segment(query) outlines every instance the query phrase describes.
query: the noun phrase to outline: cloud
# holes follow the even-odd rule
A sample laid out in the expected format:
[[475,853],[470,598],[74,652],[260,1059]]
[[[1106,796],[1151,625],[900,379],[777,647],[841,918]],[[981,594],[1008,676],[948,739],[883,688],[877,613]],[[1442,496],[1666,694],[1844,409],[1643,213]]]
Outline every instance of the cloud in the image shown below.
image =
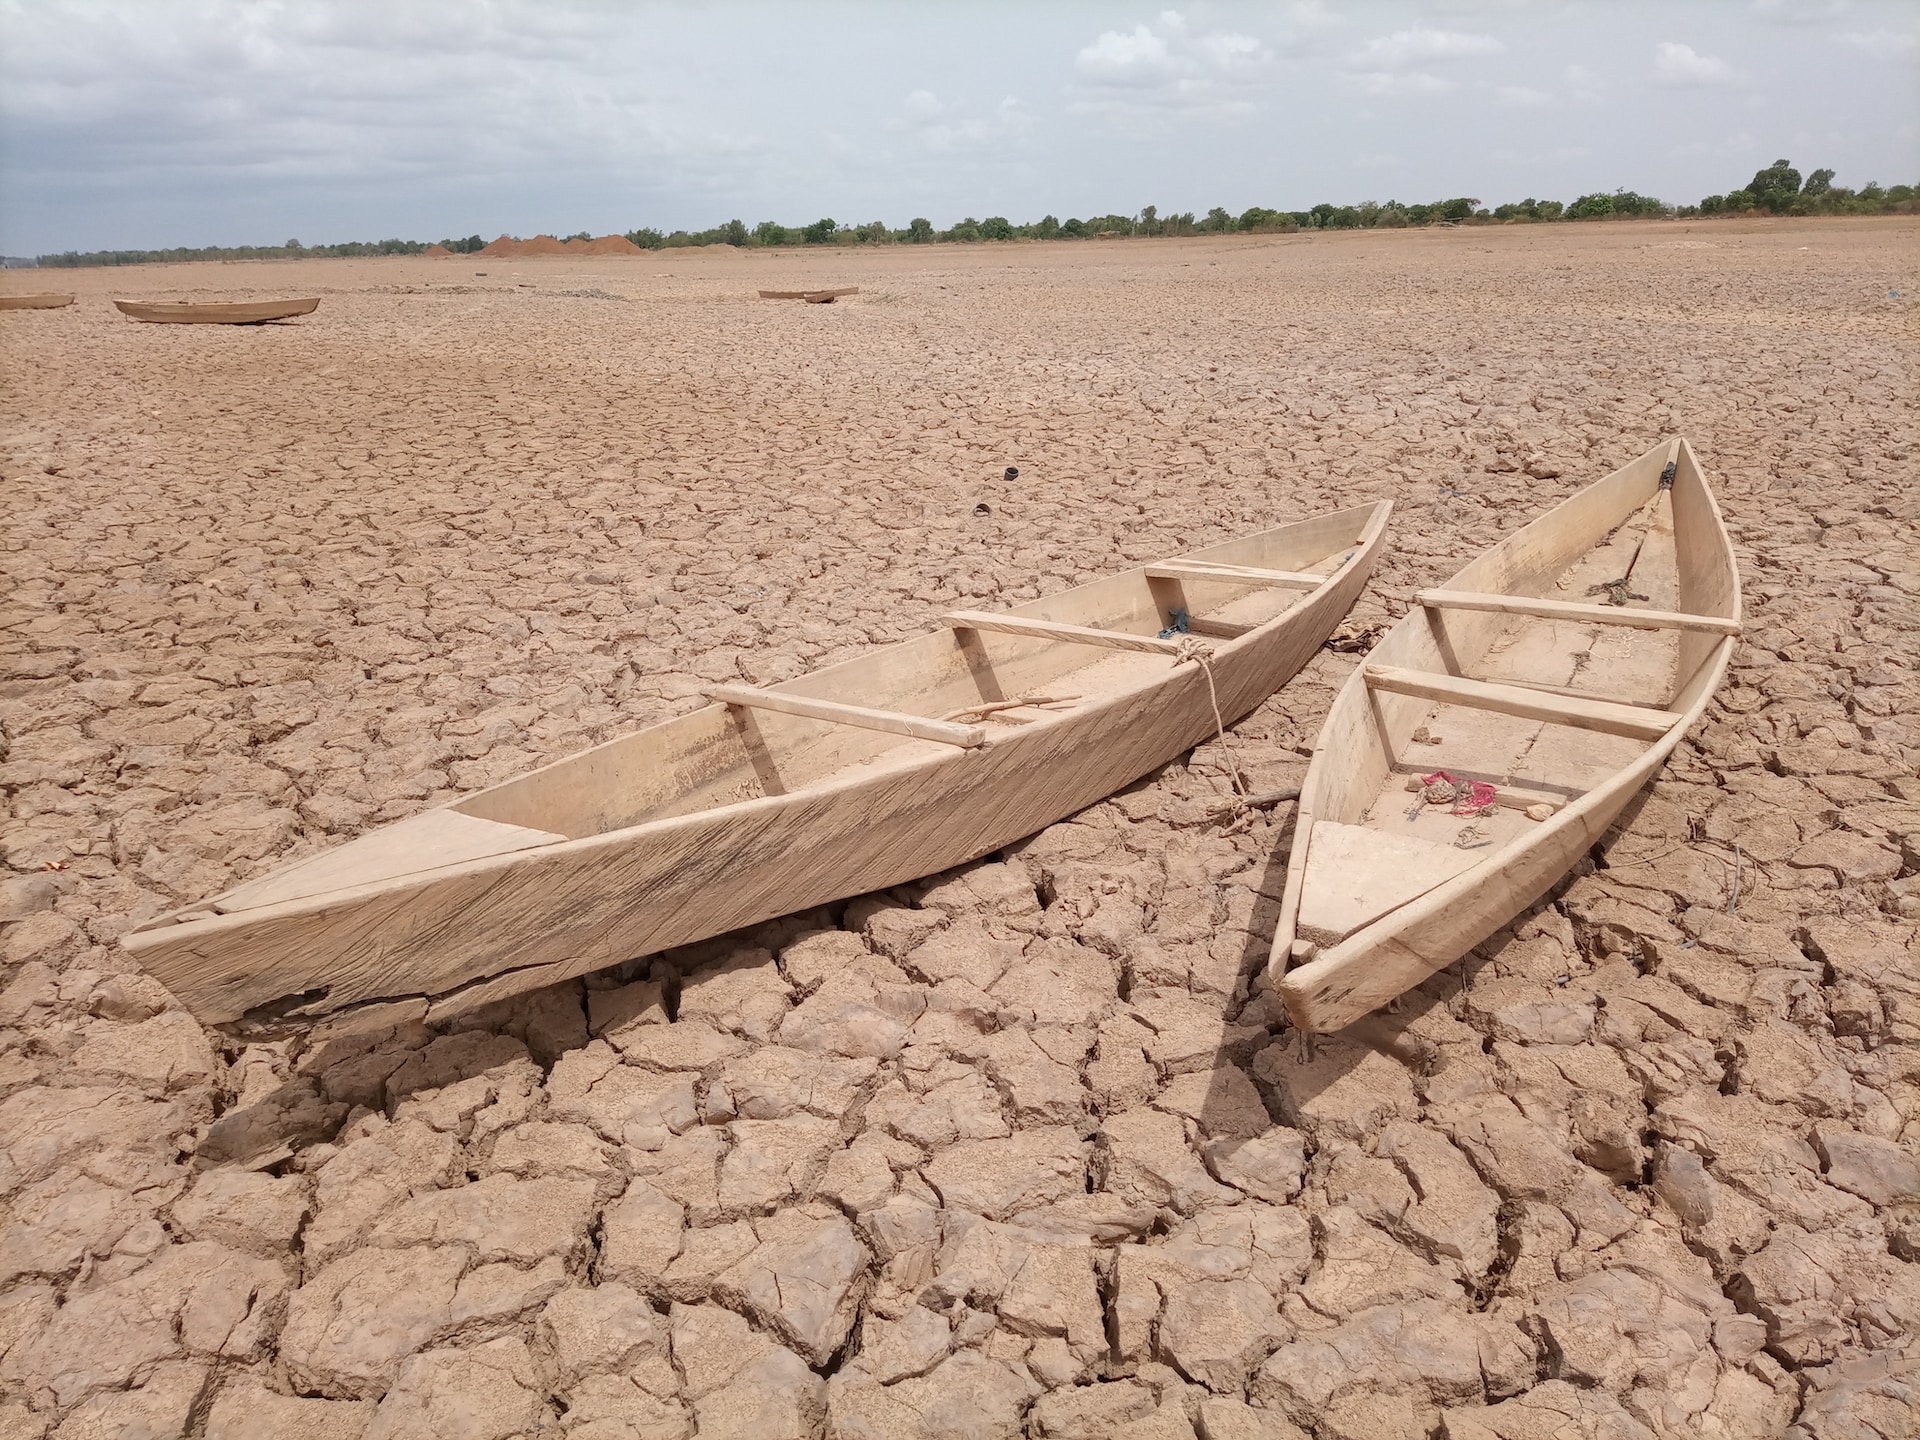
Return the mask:
[[885,123],[886,129],[909,136],[926,150],[947,154],[996,148],[1021,137],[1029,122],[1016,97],[1006,96],[987,113],[976,113],[964,102],[944,102],[933,91],[918,89],[904,97],[899,114]]
[[1694,87],[1724,84],[1733,78],[1731,69],[1723,60],[1698,53],[1689,45],[1671,41],[1658,44],[1655,49],[1654,74],[1659,81],[1668,85]]
[[1345,78],[1350,86],[1366,96],[1434,95],[1450,92],[1458,87],[1454,81],[1423,71],[1400,73],[1385,71],[1361,72],[1347,72]]
[[1604,92],[1603,81],[1597,73],[1577,64],[1570,64],[1562,71],[1562,93],[1569,98],[1581,101],[1599,100]]
[[1910,63],[1920,56],[1920,29],[1901,31],[1881,29],[1868,32],[1848,31],[1834,36],[1836,40],[1873,58],[1898,63]]
[[1522,107],[1536,107],[1551,104],[1555,97],[1548,92],[1531,87],[1510,85],[1499,87],[1497,92],[1500,99],[1506,104]]
[[1352,68],[1359,71],[1404,70],[1435,62],[1443,62],[1502,53],[1506,47],[1494,36],[1438,30],[1421,25],[1368,41],[1352,58]]
[[1139,24],[1127,31],[1106,31],[1077,51],[1073,63],[1075,108],[1137,123],[1157,111],[1182,110],[1220,119],[1241,119],[1260,109],[1255,87],[1271,73],[1275,56],[1267,43],[1255,36],[1228,30],[1198,30],[1179,11],[1164,11],[1153,25]]

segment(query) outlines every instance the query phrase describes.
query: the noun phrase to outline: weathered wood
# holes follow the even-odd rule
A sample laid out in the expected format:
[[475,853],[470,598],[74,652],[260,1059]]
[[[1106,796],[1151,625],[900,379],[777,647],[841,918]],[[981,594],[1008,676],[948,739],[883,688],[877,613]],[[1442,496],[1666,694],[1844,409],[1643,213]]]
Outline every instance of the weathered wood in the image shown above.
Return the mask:
[[[1701,716],[1727,671],[1741,617],[1740,585],[1729,539],[1691,447],[1679,440],[1657,446],[1500,541],[1433,593],[1436,597],[1512,597],[1519,605],[1421,605],[1393,626],[1334,699],[1302,787],[1301,814],[1390,835],[1452,836],[1471,823],[1471,867],[1317,951],[1283,917],[1268,968],[1294,1024],[1308,1031],[1338,1030],[1447,966],[1545,893],[1603,834]],[[1406,775],[1439,771],[1496,784],[1496,807],[1482,816],[1453,818],[1405,790]],[[1559,591],[1577,596],[1625,577],[1649,608],[1535,617],[1535,597]],[[1312,847],[1296,839],[1286,885],[1312,891]],[[1706,617],[1711,626],[1637,628],[1646,616]],[[1412,742],[1437,703],[1472,708],[1448,710],[1427,743]],[[1527,819],[1514,808],[1530,802],[1557,807],[1543,822]],[[1529,624],[1533,618],[1601,619],[1606,626]],[[1663,490],[1660,474],[1674,461],[1672,489]]]
[[1247,624],[1219,621],[1201,617],[1188,616],[1187,627],[1190,633],[1208,638],[1233,639],[1245,634],[1255,627]]
[[965,749],[985,744],[986,734],[981,727],[790,694],[740,685],[722,685],[705,690],[706,699],[717,703],[761,709],[953,745]]
[[0,296],[0,310],[19,310],[64,308],[73,304],[76,297],[72,294],[41,293],[33,294]]
[[1587,700],[1518,687],[1369,663],[1364,668],[1364,678],[1371,688],[1548,723],[1647,740],[1656,739],[1683,717],[1673,713],[1597,700]]
[[942,622],[952,628],[1010,634],[1078,644],[1172,656],[1179,651],[1179,641],[1021,616],[972,611],[958,611],[941,616]]
[[[1228,724],[1245,715],[1316,655],[1363,585],[1382,546],[1387,504],[1334,513],[1229,542],[1183,559],[1331,570],[1325,584],[1216,650],[1209,682],[1198,666],[1169,666],[1158,641],[1147,654],[1091,647],[1046,631],[1045,638],[941,629],[784,682],[767,692],[921,716],[1018,697],[1076,695],[1079,699],[967,749],[752,707],[706,705],[463,798],[440,811],[565,838],[416,875],[395,874],[319,894],[214,914],[233,894],[154,920],[127,934],[122,943],[204,1022],[294,1025],[355,1005],[426,996],[436,1017],[747,925],[918,878],[990,853],[1106,796],[1216,732],[1213,695]],[[1014,618],[1049,619],[1107,635],[1155,622],[1155,601],[1142,567],[1021,605]],[[355,867],[378,832],[329,852]],[[1228,601],[1231,608],[1268,604],[1268,591]]]
[[1483,594],[1434,589],[1417,592],[1415,602],[1429,609],[1479,611],[1654,630],[1665,629],[1698,631],[1718,635],[1739,635],[1743,622],[1725,617],[1647,610],[1526,597]]
[[1220,564],[1181,563],[1148,565],[1145,572],[1151,578],[1233,585],[1252,585],[1302,589],[1316,589],[1328,577],[1320,575]]
[[319,297],[299,299],[251,302],[167,302],[145,303],[114,300],[115,307],[131,319],[152,323],[254,325],[309,314],[320,304]]
[[801,300],[811,304],[831,303],[838,298],[859,293],[859,287],[846,287],[834,289],[799,290],[759,290],[758,295],[761,299],[784,300]]

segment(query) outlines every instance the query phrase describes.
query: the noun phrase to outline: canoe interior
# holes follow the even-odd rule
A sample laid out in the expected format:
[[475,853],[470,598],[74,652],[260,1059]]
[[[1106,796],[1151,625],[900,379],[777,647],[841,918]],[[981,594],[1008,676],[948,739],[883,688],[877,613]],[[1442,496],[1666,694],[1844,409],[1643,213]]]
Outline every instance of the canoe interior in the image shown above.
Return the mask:
[[[635,732],[236,887],[199,908],[230,914],[498,854],[588,837],[836,782],[874,776],[950,750],[942,744],[755,708],[712,705]],[[1155,681],[1168,671],[1168,657],[1031,637],[945,628],[776,685],[768,690],[938,719],[973,705],[1020,698],[1073,697],[1064,707],[1007,711],[987,726],[999,734]],[[1201,623],[1256,626],[1280,617],[1312,592],[1236,581],[1148,579],[1142,567],[1014,607],[1006,613],[1146,636],[1157,635],[1177,608]],[[1354,553],[1376,509],[1369,504],[1190,553],[1178,559],[1330,576]]]
[[[1520,800],[1566,806],[1632,768],[1656,740],[1609,734],[1354,684],[1344,687],[1328,718],[1301,804],[1313,823],[1300,894],[1296,953],[1339,944],[1451,879],[1490,862],[1538,827]],[[1737,580],[1716,511],[1691,448],[1682,441],[1662,444],[1506,539],[1446,582],[1445,590],[1596,604],[1607,600],[1606,582],[1627,579],[1628,608],[1737,617]],[[1724,641],[1719,634],[1417,606],[1382,639],[1366,663],[1581,696],[1667,713],[1690,709]],[[1456,779],[1491,782],[1510,801],[1484,816],[1455,816],[1408,790],[1409,778],[1444,770]],[[1671,454],[1676,468],[1670,492],[1658,483]]]

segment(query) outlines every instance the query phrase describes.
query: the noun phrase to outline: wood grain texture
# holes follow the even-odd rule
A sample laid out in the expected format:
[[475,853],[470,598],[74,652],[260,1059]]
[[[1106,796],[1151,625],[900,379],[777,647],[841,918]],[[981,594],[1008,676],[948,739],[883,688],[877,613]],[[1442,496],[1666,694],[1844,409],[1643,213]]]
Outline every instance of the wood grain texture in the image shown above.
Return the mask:
[[1172,656],[1181,648],[1178,641],[1047,620],[974,611],[958,611],[942,616],[943,622],[954,628],[1024,636],[1059,642],[1096,646]]
[[[1086,675],[1117,666],[1118,681],[1066,711],[1040,715],[971,750],[772,714],[766,732],[744,738],[729,706],[696,711],[457,802],[464,813],[575,835],[563,842],[475,862],[422,880],[401,878],[210,919],[163,917],[122,942],[205,1023],[226,1023],[249,1015],[311,1017],[354,1003],[426,995],[444,1012],[481,993],[493,999],[822,903],[917,878],[990,853],[1102,798],[1215,733],[1207,679],[1198,665],[1170,665],[1162,654],[1096,656]],[[1358,595],[1382,546],[1388,503],[1330,514],[1201,553],[1235,562],[1267,555],[1296,568],[1326,556],[1331,571],[1318,588],[1240,638],[1218,644],[1211,667],[1221,710],[1230,722],[1248,713],[1309,661]],[[1086,648],[1011,636],[983,660],[944,630],[772,688],[800,693],[834,690],[900,708],[916,688],[925,709],[950,710],[997,687],[1025,693],[1071,665],[1088,665]],[[1139,569],[1021,606],[1021,612],[1145,626],[1156,619]],[[688,797],[727,793],[758,746],[777,763],[804,740],[810,765],[845,762],[840,769],[777,793],[678,811]],[[596,832],[637,809],[650,818]],[[665,755],[684,771],[662,778]]]
[[318,297],[296,299],[252,302],[223,302],[219,303],[167,302],[146,303],[115,300],[114,304],[121,313],[134,320],[154,323],[252,325],[313,313],[320,302]]
[[1482,594],[1439,589],[1417,592],[1415,603],[1428,608],[1484,611],[1541,618],[1575,620],[1633,628],[1691,630],[1720,635],[1740,634],[1741,622],[1723,617],[1559,601],[1550,599]]
[[1301,589],[1314,589],[1322,582],[1323,576],[1294,572],[1266,570],[1243,566],[1192,564],[1165,564],[1146,566],[1147,577],[1226,584],[1263,585]]
[[705,697],[711,702],[773,711],[954,745],[960,748],[973,748],[985,742],[983,727],[793,695],[741,685],[721,685],[706,690]]
[[1568,695],[1556,695],[1512,685],[1486,682],[1370,663],[1362,671],[1370,688],[1603,733],[1646,739],[1658,738],[1678,717],[1669,712]]
[[[1534,770],[1523,776],[1451,770],[1525,792],[1565,793],[1557,813],[1537,824],[1503,810],[1504,819],[1475,821],[1500,836],[1482,862],[1288,969],[1294,937],[1288,924],[1276,936],[1268,970],[1295,1025],[1310,1031],[1339,1030],[1454,961],[1548,891],[1603,834],[1701,716],[1728,668],[1741,615],[1739,579],[1726,529],[1689,445],[1665,442],[1568,499],[1468,564],[1444,590],[1548,602],[1556,587],[1580,597],[1590,585],[1628,575],[1654,606],[1726,621],[1726,634],[1692,627],[1663,635],[1620,629],[1611,616],[1418,607],[1397,623],[1340,691],[1322,729],[1302,790],[1301,810],[1324,820],[1392,827],[1417,818],[1401,814],[1406,771],[1443,768],[1446,751],[1409,743],[1440,700],[1484,701],[1487,690],[1509,692],[1520,712],[1504,721]],[[1563,656],[1582,683],[1608,684],[1668,713],[1570,695],[1555,699],[1520,685],[1461,681],[1461,672],[1543,655]],[[1595,737],[1571,748],[1552,744],[1546,709],[1566,703],[1653,731],[1649,744]],[[1465,721],[1485,711],[1444,708],[1442,730],[1471,730]],[[1286,880],[1290,890],[1305,867],[1304,847],[1297,840]],[[1590,758],[1608,746],[1629,748],[1594,775]],[[1417,677],[1395,693],[1378,685],[1381,673]],[[1658,477],[1671,455],[1677,472],[1670,495],[1661,492]],[[1545,629],[1551,643],[1528,649],[1515,639]]]

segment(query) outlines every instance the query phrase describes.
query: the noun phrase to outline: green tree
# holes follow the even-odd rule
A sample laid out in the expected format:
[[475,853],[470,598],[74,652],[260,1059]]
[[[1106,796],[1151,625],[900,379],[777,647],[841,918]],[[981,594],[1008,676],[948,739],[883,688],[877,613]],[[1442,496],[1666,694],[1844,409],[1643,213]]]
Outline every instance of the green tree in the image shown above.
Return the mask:
[[1614,214],[1614,196],[1598,192],[1578,197],[1568,208],[1567,213],[1568,218],[1573,219],[1595,218]]
[[802,236],[805,243],[812,244],[824,244],[832,241],[838,228],[836,223],[831,217],[824,217],[802,228]]
[[594,238],[590,231],[582,231],[563,238],[568,241],[589,241]]
[[989,240],[1005,240],[1011,238],[1013,231],[1010,222],[1004,216],[989,216],[980,222],[980,233],[982,238]]
[[1802,176],[1784,157],[1756,173],[1746,188],[1752,194],[1759,206],[1775,213],[1785,210],[1800,190]]
[[1161,225],[1157,213],[1157,205],[1146,205],[1140,212],[1135,227],[1137,233],[1150,236],[1161,233]]
[[1757,207],[1758,203],[1757,197],[1749,190],[1743,188],[1728,192],[1725,198],[1725,208],[1728,212],[1737,213],[1748,211]]
[[855,240],[860,243],[888,243],[893,239],[893,235],[884,222],[876,220],[855,228]]
[[751,236],[743,221],[736,219],[731,219],[721,228],[724,243],[737,247],[745,247],[750,244]]
[[1209,233],[1226,233],[1234,228],[1233,218],[1224,207],[1216,206],[1209,209],[1204,219],[1199,224],[1198,228]]
[[946,233],[949,240],[972,243],[979,241],[982,237],[980,222],[972,217],[965,217]]
[[790,233],[786,226],[770,220],[759,222],[753,233],[755,241],[762,246],[777,246],[789,243]]
[[1069,218],[1061,227],[1062,233],[1073,238],[1084,238],[1087,232],[1086,223],[1077,218]]
[[929,219],[925,217],[915,217],[908,222],[907,237],[910,243],[928,243],[934,239],[934,230]]
[[643,227],[627,233],[625,238],[631,243],[642,249],[655,250],[662,248],[665,243],[665,237],[659,230],[648,227]]
[[1478,198],[1459,197],[1444,201],[1440,207],[1441,214],[1445,219],[1458,222],[1470,218],[1481,203]]
[[1835,172],[1828,167],[1812,171],[1806,178],[1800,192],[1803,196],[1818,197],[1828,193],[1832,188],[1832,182]]
[[1038,239],[1054,239],[1061,233],[1061,224],[1053,214],[1047,214],[1039,221],[1026,228],[1027,233]]

